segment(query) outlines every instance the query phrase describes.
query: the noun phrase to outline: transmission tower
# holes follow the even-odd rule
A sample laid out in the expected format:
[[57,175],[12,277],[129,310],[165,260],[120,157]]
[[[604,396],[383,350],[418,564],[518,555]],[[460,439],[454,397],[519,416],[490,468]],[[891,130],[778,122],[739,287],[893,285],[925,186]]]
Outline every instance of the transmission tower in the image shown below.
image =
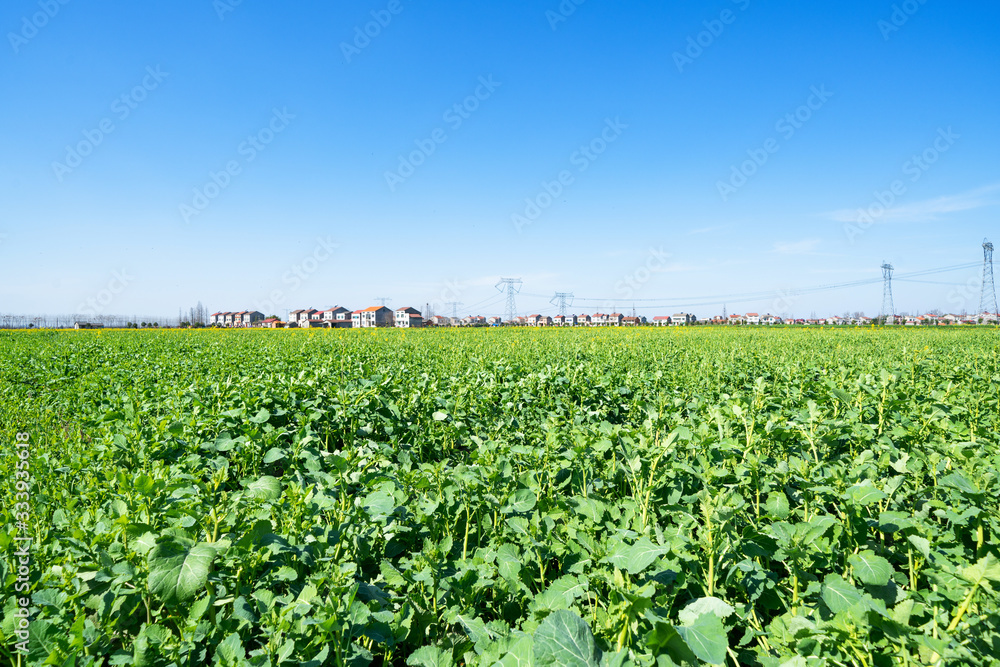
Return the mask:
[[453,314],[453,318],[457,320],[458,318],[458,307],[464,305],[463,302],[448,302],[444,305],[452,307]]
[[391,301],[391,298],[385,297],[377,297],[374,301],[380,302],[382,307],[386,307],[387,303]]
[[565,317],[567,314],[567,307],[572,305],[574,294],[572,293],[562,293],[556,292],[554,297],[550,301],[553,305],[557,305],[559,309],[559,315]]
[[981,298],[978,315],[989,313],[996,315],[998,311],[996,294],[993,271],[993,255],[994,245],[985,238],[982,245],[984,252],[984,263]]
[[506,321],[512,321],[516,315],[516,305],[515,296],[520,290],[523,283],[522,279],[506,278],[501,278],[495,287],[502,293],[505,289],[507,293],[506,310]]
[[888,318],[893,318],[891,323],[895,324],[895,316],[892,292],[892,287],[891,283],[894,267],[890,264],[884,262],[882,266],[884,281],[883,301],[879,319],[885,317],[888,324]]

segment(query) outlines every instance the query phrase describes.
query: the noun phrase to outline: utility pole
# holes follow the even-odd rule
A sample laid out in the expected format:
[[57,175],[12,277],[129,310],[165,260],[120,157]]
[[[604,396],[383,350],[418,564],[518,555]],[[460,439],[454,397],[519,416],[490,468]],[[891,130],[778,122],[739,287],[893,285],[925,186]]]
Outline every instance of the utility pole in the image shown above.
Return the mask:
[[516,278],[501,278],[495,287],[502,293],[505,289],[507,293],[506,310],[506,321],[511,322],[516,316],[516,301],[515,297],[519,292],[523,283],[522,279]]
[[881,307],[880,318],[886,317],[885,323],[890,323],[888,318],[892,318],[891,324],[895,324],[895,316],[891,281],[894,268],[891,264],[884,262],[881,267],[883,272],[884,284],[882,309]]
[[574,297],[574,293],[562,293],[556,292],[554,297],[550,301],[553,305],[557,305],[559,309],[559,315],[565,317],[567,314],[567,307],[572,305],[572,301]]
[[994,245],[985,238],[982,245],[984,252],[984,260],[982,286],[981,297],[979,309],[977,316],[984,316],[984,323],[988,320],[984,315],[988,313],[997,316],[998,311],[996,294],[993,271],[993,255]]

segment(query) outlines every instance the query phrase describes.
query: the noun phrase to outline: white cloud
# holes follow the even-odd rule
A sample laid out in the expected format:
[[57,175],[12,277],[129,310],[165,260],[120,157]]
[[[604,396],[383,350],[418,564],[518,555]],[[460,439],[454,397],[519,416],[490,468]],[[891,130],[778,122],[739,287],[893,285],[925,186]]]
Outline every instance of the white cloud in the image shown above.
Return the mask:
[[[926,222],[940,220],[949,214],[981,208],[999,203],[995,195],[1000,189],[999,183],[958,194],[943,196],[903,205],[891,206],[881,214],[872,216],[877,222]],[[859,209],[840,209],[826,214],[827,218],[837,222],[848,223],[856,223],[859,218]],[[869,206],[878,210],[877,202],[873,201]]]
[[786,255],[800,255],[813,254],[821,242],[818,238],[794,242],[779,242],[774,244],[773,251],[774,253]]

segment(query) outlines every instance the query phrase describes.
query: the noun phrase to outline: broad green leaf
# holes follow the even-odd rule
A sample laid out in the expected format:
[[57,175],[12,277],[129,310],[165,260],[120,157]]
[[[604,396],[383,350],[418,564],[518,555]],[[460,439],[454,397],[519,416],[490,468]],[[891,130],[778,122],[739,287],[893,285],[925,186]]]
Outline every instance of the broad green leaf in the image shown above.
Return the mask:
[[537,499],[536,493],[528,489],[519,489],[508,499],[506,507],[502,510],[506,513],[518,513],[530,511],[535,507]]
[[262,477],[250,483],[246,488],[246,492],[247,496],[254,499],[267,501],[276,499],[280,497],[282,493],[281,481],[272,476],[262,476]]
[[870,482],[854,484],[846,490],[846,497],[858,505],[867,506],[885,499],[886,495],[880,490],[870,484]]
[[676,631],[695,655],[701,660],[713,665],[722,665],[726,659],[728,644],[728,638],[721,619],[714,613],[703,613],[692,624],[688,625],[675,626]]
[[849,557],[848,561],[854,570],[855,576],[866,584],[878,586],[885,586],[889,581],[894,570],[888,561],[870,551],[863,551]]
[[454,667],[454,661],[451,652],[443,650],[435,646],[425,646],[411,653],[405,664],[415,667]]
[[835,613],[847,610],[863,600],[863,593],[837,574],[826,575],[823,583],[821,595],[828,608]]
[[533,648],[533,640],[531,635],[515,632],[515,636],[518,636],[514,643],[509,646],[508,651],[498,663],[502,667],[534,667],[535,663]]
[[630,575],[637,575],[647,568],[660,557],[668,553],[670,547],[654,545],[647,537],[643,536],[633,544],[627,548],[625,552],[624,567]]
[[786,494],[782,491],[769,493],[765,505],[765,509],[770,516],[782,520],[787,518],[790,512],[790,506]]
[[272,463],[281,459],[285,458],[285,453],[282,449],[275,447],[271,447],[265,455],[263,461],[266,464]]
[[966,567],[961,570],[961,577],[975,586],[980,586],[988,592],[993,593],[989,581],[1000,583],[1000,562],[991,553],[979,560],[973,565]]
[[271,418],[271,414],[267,409],[261,408],[256,415],[248,420],[252,423],[257,424],[261,424],[267,422]]
[[692,625],[702,614],[711,613],[723,620],[727,618],[735,612],[735,608],[717,597],[702,597],[692,602],[679,612],[679,619],[683,625]]
[[981,492],[960,472],[956,471],[940,479],[938,483],[941,486],[952,488],[969,495],[977,495]]
[[923,555],[925,559],[930,557],[930,542],[925,538],[914,535],[907,536],[907,540]]
[[209,571],[216,554],[215,549],[205,544],[196,544],[192,541],[173,537],[167,537],[160,540],[147,559],[149,569],[148,584],[151,593],[168,606],[176,606],[193,598],[205,585]]
[[535,664],[541,667],[596,667],[599,663],[596,646],[591,630],[585,621],[573,612],[565,610],[561,610],[552,613],[542,622],[535,633],[533,649]]

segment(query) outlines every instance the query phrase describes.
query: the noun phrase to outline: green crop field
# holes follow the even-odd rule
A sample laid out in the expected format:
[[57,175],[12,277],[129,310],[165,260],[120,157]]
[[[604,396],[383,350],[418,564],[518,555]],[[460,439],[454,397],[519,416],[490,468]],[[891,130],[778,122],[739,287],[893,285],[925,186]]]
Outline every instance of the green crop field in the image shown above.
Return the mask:
[[1000,332],[993,329],[693,329],[0,332],[0,444],[3,448],[3,659],[17,665],[16,643],[28,635],[28,664],[81,665],[538,665],[996,665],[1000,664],[1000,360]]

